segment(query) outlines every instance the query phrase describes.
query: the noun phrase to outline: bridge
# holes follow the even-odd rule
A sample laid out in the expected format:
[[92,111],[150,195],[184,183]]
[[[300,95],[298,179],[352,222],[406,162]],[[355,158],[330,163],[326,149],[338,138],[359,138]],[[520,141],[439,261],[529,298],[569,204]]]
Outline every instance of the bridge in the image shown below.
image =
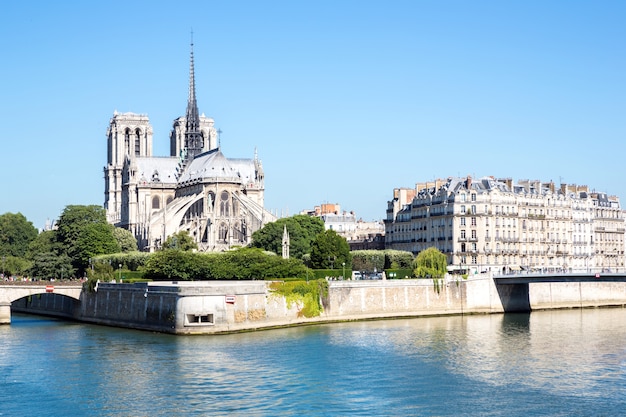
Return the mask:
[[494,275],[493,280],[505,312],[528,311],[535,309],[578,307],[592,307],[602,305],[626,306],[626,273],[622,272],[551,273],[522,273],[502,275]]
[[602,273],[599,272],[595,273],[531,273],[499,275],[494,275],[494,282],[498,285],[510,285],[519,284],[542,283],[575,282],[573,283],[588,282],[626,282],[626,273],[621,272],[619,273],[606,272]]
[[40,294],[50,294],[50,293],[63,295],[74,299],[79,300],[82,290],[82,284],[61,283],[57,285],[53,282],[24,282],[22,283],[8,283],[0,284],[0,325],[5,324],[10,324],[11,320],[11,303],[14,301],[24,297]]

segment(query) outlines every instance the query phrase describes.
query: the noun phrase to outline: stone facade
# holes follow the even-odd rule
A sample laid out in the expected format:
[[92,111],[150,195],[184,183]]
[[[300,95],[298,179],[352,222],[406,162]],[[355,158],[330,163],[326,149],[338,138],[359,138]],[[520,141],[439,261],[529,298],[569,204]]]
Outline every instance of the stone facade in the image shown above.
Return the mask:
[[107,130],[107,164],[104,168],[105,186],[105,208],[109,222],[132,232],[137,239],[139,250],[152,251],[160,247],[168,236],[181,231],[188,231],[201,251],[224,251],[235,245],[244,246],[250,242],[252,233],[277,218],[264,208],[264,171],[256,152],[253,159],[227,158],[222,154],[214,119],[198,114],[195,92],[195,79],[192,47],[190,71],[190,85],[186,116],[175,119],[170,136],[170,156],[153,157],[153,132],[147,115],[115,112]]
[[485,271],[502,272],[528,270],[581,272],[586,271],[624,270],[624,238],[625,230],[624,215],[617,197],[590,191],[587,186],[546,183],[524,180],[514,184],[511,179],[497,179],[490,177],[480,179],[452,178],[417,184],[415,189],[396,189],[392,200],[388,202],[387,215],[385,221],[385,248],[403,250],[416,254],[430,247],[436,247],[448,257],[449,269],[474,273]]

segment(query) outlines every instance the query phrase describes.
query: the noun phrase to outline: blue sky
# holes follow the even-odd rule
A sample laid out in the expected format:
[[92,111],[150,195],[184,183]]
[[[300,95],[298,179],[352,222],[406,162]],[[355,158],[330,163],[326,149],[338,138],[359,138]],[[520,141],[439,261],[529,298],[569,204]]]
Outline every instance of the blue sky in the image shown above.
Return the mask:
[[112,1],[6,2],[0,15],[2,154],[0,169],[0,213],[21,212],[39,228],[70,204],[103,204],[107,125],[114,111],[148,114],[154,129],[154,155],[168,155],[171,121],[185,113],[188,85],[190,33],[193,29],[198,103],[200,112],[212,117],[222,132],[221,147],[227,157],[252,158],[256,147],[266,173],[266,208],[287,216],[324,202],[337,203],[365,220],[382,219],[394,187],[412,187],[418,182],[451,176],[495,176],[583,184],[626,200],[626,167],[624,163],[626,128],[626,1],[321,1]]

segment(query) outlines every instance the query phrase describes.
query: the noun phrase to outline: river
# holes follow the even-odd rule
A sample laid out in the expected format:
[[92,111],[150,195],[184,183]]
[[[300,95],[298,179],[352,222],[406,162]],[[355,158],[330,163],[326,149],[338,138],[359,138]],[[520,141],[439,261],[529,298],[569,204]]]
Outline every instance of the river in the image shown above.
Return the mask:
[[626,308],[544,311],[527,314],[457,316],[329,324],[218,336],[176,336],[98,326],[39,317],[13,314],[11,326],[0,326],[0,416],[350,416],[620,416],[626,411]]

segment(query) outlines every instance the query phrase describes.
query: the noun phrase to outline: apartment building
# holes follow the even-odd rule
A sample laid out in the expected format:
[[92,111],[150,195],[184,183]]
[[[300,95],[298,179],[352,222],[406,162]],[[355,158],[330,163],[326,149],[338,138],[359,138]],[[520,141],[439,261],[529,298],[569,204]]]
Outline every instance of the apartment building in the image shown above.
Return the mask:
[[562,184],[558,187],[552,182],[521,180],[515,184],[511,178],[501,179],[487,177],[475,180],[470,176],[463,178],[454,177],[416,184],[415,189],[403,188],[394,189],[393,199],[388,202],[385,222],[385,248],[403,250],[416,254],[425,249],[434,246],[448,257],[449,270],[460,270],[472,273],[486,271],[501,273],[517,271],[565,271],[572,272],[624,270],[624,215],[617,197],[589,190],[587,186]]

